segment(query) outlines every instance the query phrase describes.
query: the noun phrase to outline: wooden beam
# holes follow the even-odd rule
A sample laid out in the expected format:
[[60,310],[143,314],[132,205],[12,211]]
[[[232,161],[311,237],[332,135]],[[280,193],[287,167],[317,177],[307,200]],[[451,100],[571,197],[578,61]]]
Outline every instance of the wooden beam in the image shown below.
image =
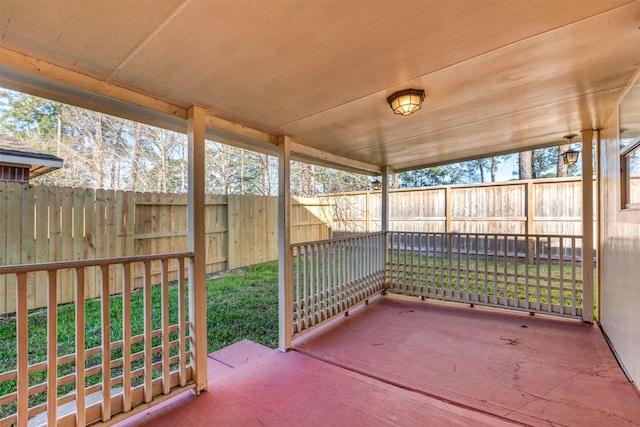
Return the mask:
[[583,304],[582,321],[589,323],[593,322],[594,282],[594,265],[593,261],[594,251],[593,216],[593,147],[592,143],[593,137],[593,129],[586,129],[582,131],[583,140],[582,145],[582,222],[583,230],[582,253],[583,295]]
[[278,217],[278,259],[279,289],[279,349],[284,352],[291,347],[293,312],[293,301],[292,272],[293,266],[291,248],[291,228],[290,163],[291,141],[286,137],[281,137],[278,144],[279,152],[278,174],[279,178]]
[[188,245],[188,251],[195,253],[189,265],[188,292],[189,298],[189,314],[192,342],[191,346],[192,356],[191,362],[194,370],[194,379],[196,383],[195,391],[196,395],[207,389],[208,384],[207,375],[206,287],[205,226],[205,142],[204,109],[195,106],[188,109]]
[[[174,104],[95,78],[54,64],[46,61],[13,51],[4,47],[0,47],[0,55],[3,64],[15,69],[79,89],[86,91],[91,94],[101,95],[130,104],[144,107],[151,110],[183,119],[187,119],[187,110]],[[78,99],[79,104],[83,101]],[[73,105],[83,106],[75,103]]]
[[326,166],[347,171],[373,175],[378,174],[382,172],[382,167],[364,162],[363,162],[327,152],[322,150],[291,141],[291,147],[292,159],[316,164],[322,166]]
[[213,137],[215,141],[225,143],[247,149],[256,150],[266,154],[277,155],[277,150],[278,138],[270,134],[244,125],[220,118],[212,114],[207,112],[204,119],[207,130],[207,135]]
[[[102,80],[20,53],[0,46],[0,57],[2,61],[0,80],[2,86],[49,99],[113,115],[127,119],[184,133],[186,129],[187,108]],[[211,113],[204,111],[204,126],[208,128],[207,133],[216,141],[262,152],[269,150],[268,154],[276,155],[277,138],[265,132],[217,117]]]

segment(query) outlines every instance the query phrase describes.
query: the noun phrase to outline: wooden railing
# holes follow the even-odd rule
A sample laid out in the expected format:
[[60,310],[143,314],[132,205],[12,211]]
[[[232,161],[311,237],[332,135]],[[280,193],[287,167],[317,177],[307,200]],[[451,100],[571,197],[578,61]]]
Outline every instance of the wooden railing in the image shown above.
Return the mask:
[[[3,415],[0,426],[53,425],[61,424],[82,426],[97,421],[109,421],[114,414],[130,411],[138,405],[171,395],[193,386],[191,362],[194,358],[194,347],[189,327],[185,262],[193,258],[191,253],[172,254],[8,266],[0,266],[0,276],[15,276],[16,315],[3,319],[5,332],[9,325],[14,325],[17,359],[14,366],[0,372],[0,405]],[[38,285],[47,289],[47,307],[29,313],[27,306],[28,294],[27,282],[35,279]],[[58,305],[59,275],[68,277],[70,272],[73,277],[75,290],[74,303]],[[101,278],[101,298],[85,302],[86,277],[93,271]],[[131,270],[135,264],[142,267],[144,284],[141,290],[133,290]],[[122,294],[110,296],[110,276],[121,275],[124,285]],[[72,332],[58,328],[64,323],[63,315],[74,317]],[[152,267],[161,271],[160,286],[152,286],[151,275]],[[178,281],[170,284],[168,272],[170,266],[178,272]],[[46,348],[38,348],[34,337],[38,332],[42,346],[46,336]],[[132,319],[140,319],[137,327],[132,326]],[[68,346],[63,340],[71,340],[72,345]]]
[[582,317],[582,273],[581,236],[496,234],[391,232],[388,235],[388,255],[386,283],[390,291],[423,297],[485,305],[578,318]]
[[579,318],[583,315],[582,236],[501,234],[390,232],[367,234],[291,245],[293,261],[293,312],[292,337],[301,334],[317,325],[348,311],[350,307],[367,300],[377,292],[386,291],[429,298]]
[[345,312],[351,307],[367,299],[383,289],[385,272],[384,263],[386,237],[384,233],[373,233],[364,235],[311,242],[291,245],[293,260],[293,332],[294,336],[338,315]]

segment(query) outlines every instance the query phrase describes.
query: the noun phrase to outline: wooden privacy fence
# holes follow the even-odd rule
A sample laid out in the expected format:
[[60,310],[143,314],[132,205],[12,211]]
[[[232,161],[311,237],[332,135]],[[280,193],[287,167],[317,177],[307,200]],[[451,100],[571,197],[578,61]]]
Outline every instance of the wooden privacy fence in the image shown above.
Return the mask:
[[[184,252],[187,248],[187,196],[183,194],[165,194],[39,186],[0,182],[0,265],[43,263]],[[206,240],[206,271],[210,273],[241,267],[277,259],[277,197],[247,196],[218,196],[208,195],[205,202]],[[327,202],[312,198],[292,199],[292,241],[298,242],[331,238],[333,212]],[[0,314],[13,312],[16,298],[15,279],[0,275]],[[47,294],[38,275],[30,275],[28,283],[28,309],[46,306]],[[74,301],[73,270],[60,270],[58,274],[58,303]],[[100,297],[100,280],[94,272],[87,272],[85,294],[87,299]],[[122,277],[113,273],[110,277],[110,291],[113,295],[122,291]],[[143,270],[135,266],[132,272],[134,287],[142,287]],[[153,283],[160,283],[160,263],[154,262],[151,269]],[[169,280],[177,279],[177,266],[169,263]]]
[[[520,234],[582,235],[581,215],[582,209],[581,178],[563,178],[559,179],[546,179],[487,184],[459,185],[454,186],[391,190],[389,197],[389,229],[395,231],[453,233],[497,233]],[[380,192],[369,191],[323,196],[323,199],[335,205],[333,222],[334,232],[340,235],[348,233],[375,232],[380,230],[381,207]],[[636,178],[632,184],[640,190],[640,178]],[[594,212],[596,212],[597,197],[594,197]]]

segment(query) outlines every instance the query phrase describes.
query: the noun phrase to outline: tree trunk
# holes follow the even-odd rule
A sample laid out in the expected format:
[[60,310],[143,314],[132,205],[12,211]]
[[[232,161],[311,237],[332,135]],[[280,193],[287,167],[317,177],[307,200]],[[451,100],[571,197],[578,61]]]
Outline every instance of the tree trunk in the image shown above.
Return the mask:
[[480,179],[483,184],[485,182],[485,178],[484,173],[483,163],[481,159],[476,160],[480,174]]
[[519,180],[534,179],[533,166],[533,151],[527,151],[519,153]]
[[566,177],[568,173],[568,167],[569,165],[565,163],[561,155],[571,147],[567,144],[568,145],[564,145],[558,146],[557,153],[557,177]]
[[303,164],[300,172],[301,190],[301,195],[305,197],[311,197],[315,196],[314,169],[313,165]]
[[140,149],[142,129],[142,125],[138,122],[135,127],[134,136],[134,144],[131,163],[131,177],[128,189],[135,192],[138,178],[138,169],[139,165]]
[[497,161],[496,157],[491,157],[490,173],[491,177],[491,183],[496,182],[497,165]]
[[96,176],[96,188],[105,189],[104,163],[105,159],[104,152],[102,128],[102,117],[99,113],[94,116],[94,157],[93,161],[95,166]]

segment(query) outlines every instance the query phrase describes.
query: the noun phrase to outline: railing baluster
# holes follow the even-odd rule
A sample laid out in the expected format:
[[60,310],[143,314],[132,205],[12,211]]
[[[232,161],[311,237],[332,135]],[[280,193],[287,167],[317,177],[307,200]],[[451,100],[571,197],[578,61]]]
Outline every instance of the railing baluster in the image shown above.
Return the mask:
[[564,240],[561,236],[559,239],[559,286],[560,290],[559,291],[559,295],[560,313],[565,315],[564,310]]
[[538,310],[542,311],[542,305],[540,291],[540,264],[542,251],[541,246],[541,241],[539,236],[535,236],[535,245],[536,251],[535,264],[536,274],[535,278],[536,282],[536,300],[538,304]]
[[498,276],[498,236],[493,234],[493,261],[494,267],[493,271],[494,291],[495,304],[500,304],[498,288],[499,277]]
[[101,303],[102,341],[101,345],[102,353],[102,421],[105,422],[111,420],[111,345],[110,347],[111,340],[110,335],[111,329],[110,314],[109,265],[104,265],[100,267],[101,276]]
[[479,266],[479,235],[476,234],[474,237],[475,253],[475,286],[477,298],[478,301],[481,301],[480,289]]
[[57,335],[58,328],[57,325],[57,270],[48,270],[48,298],[47,343],[48,347],[47,352],[47,415],[48,425],[56,425],[57,415],[57,344],[58,346]]
[[146,404],[152,400],[152,356],[151,352],[152,346],[152,323],[151,280],[151,261],[144,261],[143,280],[143,330],[144,338],[143,342],[144,378],[144,400]]
[[552,259],[552,254],[551,237],[547,235],[547,281],[548,303],[548,312],[553,312],[552,303],[552,283],[551,279]]
[[441,273],[440,296],[445,296],[445,289],[446,285],[445,274],[446,266],[445,262],[446,258],[445,254],[446,236],[444,233],[440,234],[441,242],[440,240],[441,258],[441,263],[440,267]]
[[303,295],[303,312],[303,324],[305,328],[309,328],[309,283],[310,279],[312,258],[311,249],[309,245],[304,246],[305,254],[304,260],[303,279],[303,287],[302,291]]
[[343,257],[342,248],[342,241],[338,241],[333,243],[334,253],[333,257],[334,261],[334,265],[333,278],[334,276],[333,297],[335,302],[334,305],[334,310],[332,315],[336,315],[341,312],[342,308],[342,285],[344,278],[342,274]]
[[489,240],[489,236],[484,234],[483,239],[483,244],[484,266],[483,276],[484,284],[484,289],[485,293],[486,303],[490,303],[489,286],[489,254],[488,250]]
[[27,273],[18,273],[16,284],[16,311],[17,333],[16,337],[17,341],[17,368],[18,372],[17,383],[17,392],[18,396],[17,409],[17,425],[20,427],[27,426],[28,416],[28,382],[29,378],[28,373],[28,315],[27,305],[28,301],[27,290]]
[[519,287],[519,274],[518,269],[519,265],[518,246],[518,236],[514,234],[513,239],[513,259],[512,257],[515,272],[514,273],[515,276],[514,281],[514,291],[513,295],[514,299],[514,306],[517,307],[519,306],[519,299],[520,294]]
[[132,407],[131,394],[131,340],[132,336],[131,327],[131,290],[132,286],[131,279],[131,263],[123,263],[123,292],[122,296],[123,302],[123,353],[123,408],[124,412],[130,412]]
[[75,268],[76,274],[76,338],[75,376],[76,386],[76,425],[81,426],[86,425],[85,390],[85,297],[85,282],[84,284],[85,271],[84,267]]
[[[571,277],[572,293],[572,316],[578,316],[577,310],[577,306],[576,295],[577,291],[576,286],[576,241],[575,237],[571,237],[571,245],[572,249],[571,254],[571,271],[572,279]],[[585,309],[583,306],[583,310]],[[597,285],[600,286],[600,284]]]
[[456,251],[454,252],[457,258],[456,263],[457,261],[457,274],[455,292],[456,297],[459,298],[461,297],[462,288],[461,283],[461,259],[462,253],[461,240],[462,234],[455,234],[456,247]]
[[185,278],[185,269],[184,258],[177,258],[178,264],[178,313],[179,353],[179,372],[180,386],[183,387],[186,385],[186,363],[187,359],[186,350],[186,338],[188,327],[185,322],[187,314],[185,293],[186,289]]
[[504,234],[503,241],[503,255],[504,259],[503,263],[504,263],[503,267],[504,272],[503,279],[503,288],[504,302],[502,305],[509,306],[509,296],[508,289],[509,285],[508,272],[508,236]]
[[530,261],[532,256],[531,252],[530,241],[529,235],[528,234],[524,236],[524,243],[525,255],[524,266],[525,272],[524,270],[525,292],[526,308],[530,308],[531,303],[530,300],[531,299],[530,294],[530,284],[529,280],[530,272],[529,273],[530,267]]
[[161,281],[162,291],[161,295],[162,317],[162,391],[166,396],[170,391],[170,367],[169,363],[170,351],[169,347],[170,343],[169,328],[169,287],[168,260],[161,260]]

